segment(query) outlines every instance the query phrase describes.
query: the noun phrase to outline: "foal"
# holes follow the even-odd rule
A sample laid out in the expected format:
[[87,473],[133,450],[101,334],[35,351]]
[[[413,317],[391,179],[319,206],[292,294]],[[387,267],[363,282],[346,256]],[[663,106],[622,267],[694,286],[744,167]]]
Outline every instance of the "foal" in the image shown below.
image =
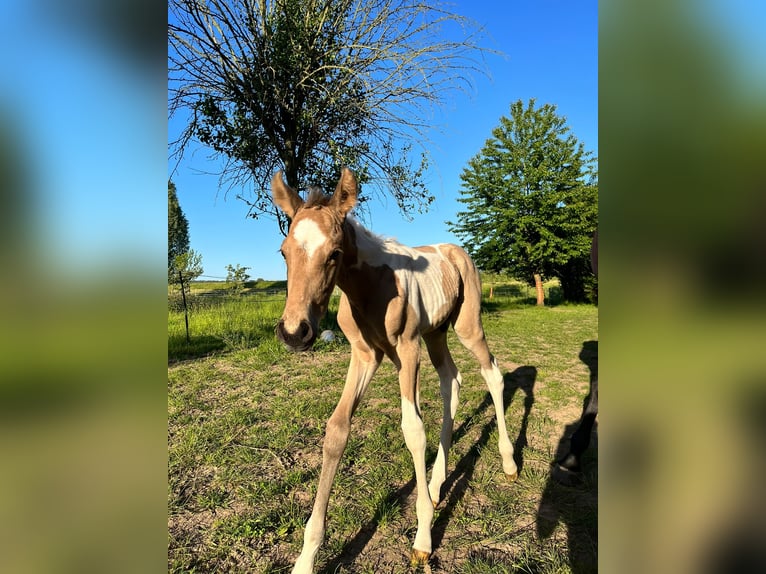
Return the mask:
[[[270,182],[275,204],[293,221],[281,249],[287,265],[288,293],[284,312],[276,328],[277,337],[290,351],[304,351],[311,348],[336,283],[342,291],[337,320],[351,346],[351,359],[341,399],[327,422],[321,474],[311,517],[306,524],[302,551],[294,567],[293,574],[311,573],[325,532],[326,511],[331,487],[349,436],[351,418],[385,354],[395,365],[399,374],[403,434],[414,463],[417,486],[417,527],[412,554],[413,562],[427,562],[432,550],[431,523],[444,481],[461,378],[447,347],[447,329],[451,323],[461,343],[476,356],[494,403],[503,469],[512,481],[518,473],[504,419],[503,378],[487,345],[480,317],[480,282],[477,270],[465,251],[455,245],[445,244],[412,248],[375,236],[347,215],[357,202],[357,182],[352,172],[345,168],[331,198],[313,191],[305,203],[283,180],[279,171]],[[429,485],[426,478],[426,437],[419,404],[420,337],[424,340],[431,360],[438,373],[444,406],[439,449]]]

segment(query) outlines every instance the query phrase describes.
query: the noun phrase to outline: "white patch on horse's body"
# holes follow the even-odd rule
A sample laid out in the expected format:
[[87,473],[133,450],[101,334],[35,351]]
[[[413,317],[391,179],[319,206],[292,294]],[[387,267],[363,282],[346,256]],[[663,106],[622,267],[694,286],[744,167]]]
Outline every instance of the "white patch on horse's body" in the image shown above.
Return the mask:
[[420,332],[427,332],[442,325],[448,318],[453,308],[458,295],[459,273],[452,263],[445,257],[438,245],[432,245],[433,251],[407,249],[412,252],[413,262],[412,268],[397,272],[400,282],[409,281],[408,295],[411,306],[415,309],[419,319]]
[[386,255],[391,247],[395,248],[399,244],[395,239],[383,237],[372,232],[360,224],[357,220],[350,216],[345,219],[353,227],[358,253],[358,260],[355,267],[360,268],[362,263],[366,263],[371,266],[377,267],[387,263],[387,259]]
[[317,249],[323,245],[328,241],[328,237],[321,229],[316,222],[310,219],[303,219],[297,223],[294,232],[294,238],[305,252],[310,260]]
[[459,282],[459,272],[440,249],[441,244],[432,245],[427,248],[414,248],[403,245],[394,239],[377,236],[351,218],[356,232],[358,254],[358,266],[364,263],[374,267],[387,266],[393,270],[403,293],[407,296],[408,302],[416,314],[421,332],[427,332],[442,325],[447,319],[458,296]]

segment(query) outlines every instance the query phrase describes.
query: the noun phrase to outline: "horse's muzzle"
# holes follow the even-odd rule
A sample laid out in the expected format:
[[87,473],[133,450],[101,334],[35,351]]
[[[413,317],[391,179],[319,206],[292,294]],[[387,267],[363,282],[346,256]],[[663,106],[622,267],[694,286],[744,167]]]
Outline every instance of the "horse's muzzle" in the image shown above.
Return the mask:
[[305,351],[311,348],[317,336],[316,329],[312,326],[310,322],[306,320],[302,320],[295,332],[289,332],[285,327],[284,321],[280,320],[275,329],[277,338],[282,342],[289,351],[296,352],[300,352]]

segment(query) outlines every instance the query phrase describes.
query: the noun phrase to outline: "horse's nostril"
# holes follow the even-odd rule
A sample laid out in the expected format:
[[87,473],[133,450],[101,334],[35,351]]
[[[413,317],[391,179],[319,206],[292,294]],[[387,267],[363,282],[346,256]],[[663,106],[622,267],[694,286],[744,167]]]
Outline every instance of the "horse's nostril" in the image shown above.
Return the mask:
[[302,320],[294,331],[290,331],[286,328],[284,320],[280,320],[277,324],[275,329],[277,338],[283,343],[293,350],[303,350],[312,344],[315,337],[313,328],[310,322],[306,320]]
[[301,321],[300,330],[300,335],[302,342],[306,342],[310,341],[313,337],[313,330],[309,322],[305,321]]

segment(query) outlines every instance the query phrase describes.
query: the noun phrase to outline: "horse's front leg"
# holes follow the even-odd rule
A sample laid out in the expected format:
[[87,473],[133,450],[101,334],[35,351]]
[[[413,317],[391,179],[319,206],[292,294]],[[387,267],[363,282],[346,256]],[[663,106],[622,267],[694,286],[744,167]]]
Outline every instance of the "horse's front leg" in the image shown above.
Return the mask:
[[333,413],[327,423],[323,449],[323,457],[321,473],[312,513],[306,525],[303,547],[292,571],[293,574],[312,574],[316,555],[324,539],[326,514],[330,492],[339,463],[348,441],[351,419],[368,384],[380,364],[382,354],[371,349],[352,346],[352,354],[346,381],[341,398]]
[[412,455],[417,485],[417,500],[416,505],[418,525],[412,552],[412,563],[426,563],[432,551],[431,529],[434,507],[429,493],[426,472],[425,454],[426,448],[426,435],[419,404],[419,378],[420,346],[417,339],[413,344],[401,345],[397,349],[399,356],[399,373],[402,411],[402,426],[405,442]]

